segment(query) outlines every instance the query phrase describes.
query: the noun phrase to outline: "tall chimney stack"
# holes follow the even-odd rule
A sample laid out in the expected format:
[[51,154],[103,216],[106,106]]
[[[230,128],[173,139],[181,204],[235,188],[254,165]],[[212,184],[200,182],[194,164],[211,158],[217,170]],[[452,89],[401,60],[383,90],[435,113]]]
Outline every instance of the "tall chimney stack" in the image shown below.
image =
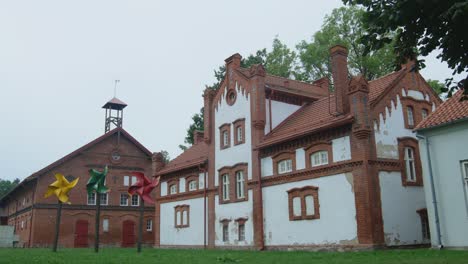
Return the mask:
[[341,45],[336,45],[330,48],[331,63],[332,73],[336,103],[336,112],[339,114],[344,114],[349,112],[349,108],[348,91],[347,86],[348,80],[347,58],[348,52],[347,48]]

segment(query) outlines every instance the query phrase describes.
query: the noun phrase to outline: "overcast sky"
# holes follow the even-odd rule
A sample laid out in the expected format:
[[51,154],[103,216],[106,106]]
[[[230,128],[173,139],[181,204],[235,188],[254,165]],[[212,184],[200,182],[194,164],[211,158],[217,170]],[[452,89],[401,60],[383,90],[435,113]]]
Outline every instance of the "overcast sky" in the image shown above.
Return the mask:
[[[0,179],[24,178],[101,135],[104,131],[104,111],[100,107],[113,96],[114,79],[120,79],[116,96],[128,104],[124,116],[124,128],[151,151],[167,150],[174,159],[181,151],[177,146],[183,142],[192,115],[200,110],[203,103],[201,95],[205,85],[214,83],[213,70],[224,63],[224,59],[237,52],[245,56],[261,48],[270,47],[273,39],[276,35],[291,48],[303,39],[308,39],[321,27],[324,15],[343,4],[339,0],[317,1],[304,0],[274,1],[223,0],[199,1],[103,1],[24,0],[6,1],[0,0],[0,163]],[[427,69],[422,72],[425,78],[444,80],[451,72],[446,65],[438,62],[433,55],[427,62]]]

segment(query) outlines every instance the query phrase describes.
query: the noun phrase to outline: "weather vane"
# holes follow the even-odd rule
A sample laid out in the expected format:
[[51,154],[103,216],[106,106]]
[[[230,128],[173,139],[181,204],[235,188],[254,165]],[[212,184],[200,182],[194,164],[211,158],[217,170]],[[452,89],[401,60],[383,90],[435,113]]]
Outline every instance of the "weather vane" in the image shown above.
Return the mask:
[[121,80],[115,80],[114,89],[114,97],[116,97],[117,85],[120,81]]

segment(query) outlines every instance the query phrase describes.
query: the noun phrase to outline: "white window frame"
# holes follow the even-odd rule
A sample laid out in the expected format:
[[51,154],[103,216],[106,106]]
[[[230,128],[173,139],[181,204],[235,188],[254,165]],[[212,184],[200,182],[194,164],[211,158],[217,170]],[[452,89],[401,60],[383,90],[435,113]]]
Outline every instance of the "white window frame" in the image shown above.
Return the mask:
[[422,117],[422,119],[425,119],[428,115],[428,110],[426,109],[422,109],[421,113]]
[[244,223],[240,224],[239,222],[238,227],[238,241],[245,241],[245,225]]
[[236,174],[236,195],[238,199],[240,199],[245,198],[244,181],[245,181],[244,177],[244,173],[241,169],[240,171],[236,171],[235,176]]
[[279,161],[277,165],[278,167],[278,174],[282,174],[290,172],[292,172],[292,159],[285,159],[280,161]]
[[407,106],[407,112],[408,126],[413,126],[415,125],[414,116],[414,108],[410,106]]
[[[109,203],[109,197],[108,193],[104,193],[104,194],[97,195],[99,196],[101,200],[100,205],[108,205]],[[104,204],[103,200],[105,196],[105,202]]]
[[463,183],[464,187],[465,197],[466,206],[467,214],[468,216],[468,160],[464,160],[460,162],[461,166],[461,170]]
[[[120,196],[120,206],[128,206],[129,202],[129,198],[128,200],[129,196],[127,194],[123,193],[121,193]],[[126,197],[126,202],[124,205],[122,202],[122,198],[125,197]]]
[[[407,182],[415,182],[417,181],[415,163],[415,152],[414,148],[410,147],[405,147],[404,150],[405,167],[406,173],[406,178]],[[411,153],[411,158],[409,154],[409,153]],[[413,177],[413,178],[411,177],[412,175]]]
[[222,197],[224,201],[230,200],[229,199],[229,180],[229,174],[223,174],[222,177]]
[[[321,151],[317,151],[311,154],[310,159],[312,168],[313,167],[320,166],[329,164],[329,162],[328,151],[324,150],[319,150]],[[316,158],[318,158],[318,161],[316,161]]]
[[221,133],[223,133],[223,147],[228,146],[229,144],[229,137],[228,132],[229,131],[225,130]]
[[177,184],[172,184],[171,186],[170,184],[169,190],[169,194],[177,194]]
[[150,232],[152,231],[153,223],[152,219],[147,219],[146,224],[146,231]]
[[[140,199],[138,195],[136,194],[135,194],[131,196],[131,206],[139,206],[140,204]],[[134,204],[134,197],[136,197],[137,204]]]
[[223,232],[222,236],[223,240],[223,242],[229,242],[229,223],[225,224],[223,224],[222,232]]
[[197,190],[197,182],[196,180],[192,180],[188,183],[189,185],[189,191],[193,191]]
[[243,142],[243,130],[242,126],[238,126],[236,129],[237,138],[237,142],[239,143]]
[[103,232],[109,232],[109,219],[105,218],[104,220],[103,218],[102,226]]
[[130,182],[130,176],[124,176],[123,179],[123,186],[129,186]]
[[87,197],[87,204],[90,205],[96,205],[96,193],[95,192],[91,193],[91,196],[95,197],[91,200],[93,201],[95,202],[90,203],[90,195],[88,192]]

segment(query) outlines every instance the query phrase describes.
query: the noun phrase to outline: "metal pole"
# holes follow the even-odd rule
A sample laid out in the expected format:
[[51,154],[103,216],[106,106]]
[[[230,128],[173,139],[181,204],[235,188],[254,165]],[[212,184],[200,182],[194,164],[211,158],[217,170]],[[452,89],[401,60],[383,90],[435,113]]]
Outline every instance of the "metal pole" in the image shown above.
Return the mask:
[[61,220],[62,202],[60,201],[58,201],[57,215],[56,219],[55,232],[54,243],[53,248],[53,252],[56,252],[57,250],[59,236],[59,232]]
[[144,200],[140,198],[141,202],[140,207],[140,217],[139,222],[138,239],[137,252],[139,253],[141,252],[142,240],[143,229],[144,209]]
[[97,192],[96,193],[96,205],[95,230],[95,252],[98,253],[99,249],[99,238],[100,220],[100,210],[101,194]]

